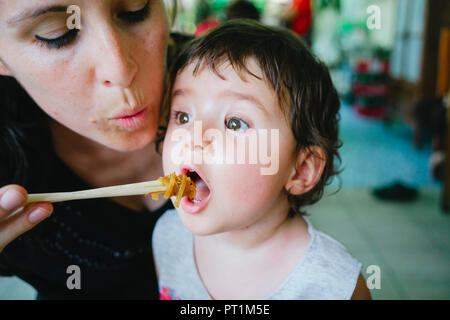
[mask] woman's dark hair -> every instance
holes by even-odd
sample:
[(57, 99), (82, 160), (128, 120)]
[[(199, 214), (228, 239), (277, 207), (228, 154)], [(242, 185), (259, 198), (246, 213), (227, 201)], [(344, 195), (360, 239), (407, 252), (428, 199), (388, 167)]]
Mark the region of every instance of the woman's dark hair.
[(41, 110), (17, 81), (13, 77), (0, 76), (0, 162), (1, 166), (0, 173), (0, 186), (8, 184), (18, 184), (25, 187), (31, 191), (39, 188), (39, 184), (45, 181), (44, 177), (47, 160), (52, 155), (53, 149), (50, 132), (48, 125), (48, 118), (45, 113)]
[(212, 30), (204, 35), (194, 40), (182, 51), (174, 62), (169, 73), (163, 112), (163, 124), (168, 122), (172, 86), (177, 75), (187, 66), (192, 63), (196, 64), (194, 71), (194, 76), (203, 64), (221, 77), (218, 68), (224, 63), (230, 63), (239, 75), (243, 71), (261, 79), (249, 71), (246, 64), (248, 58), (254, 58), (263, 72), (264, 79), (276, 92), (282, 110), (291, 124), (291, 129), (297, 144), (296, 149), (297, 154), (301, 151), (313, 146), (318, 146), (323, 150), (326, 156), (326, 164), (320, 180), (312, 190), (299, 196), (289, 194), (288, 199), (293, 212), (302, 214), (302, 208), (318, 201), (322, 196), (326, 185), (330, 183), (333, 176), (339, 173), (335, 161), (340, 160), (338, 149), (342, 146), (338, 136), (338, 128), (340, 101), (337, 93), (332, 83), (328, 69), (322, 62), (315, 58), (299, 37), (289, 30), (275, 27), (265, 26), (253, 20), (232, 20)]
[(238, 0), (234, 2), (226, 9), (226, 20), (237, 19), (251, 19), (259, 21), (260, 19), (260, 14), (257, 8), (250, 1), (244, 0)]
[[(50, 130), (48, 124), (48, 117), (36, 104), (18, 82), (13, 77), (0, 76), (0, 187), (9, 184), (18, 184), (25, 187), (28, 192), (43, 192), (47, 186), (48, 181), (47, 177), (51, 169), (51, 161), (54, 153)], [(48, 252), (48, 247), (43, 241), (46, 230), (44, 223), (23, 235), (23, 239), (32, 252), (36, 252), (37, 247)], [(0, 254), (0, 275), (8, 276), (13, 274), (16, 267), (26, 271), (33, 266), (25, 265), (11, 267), (5, 254)]]

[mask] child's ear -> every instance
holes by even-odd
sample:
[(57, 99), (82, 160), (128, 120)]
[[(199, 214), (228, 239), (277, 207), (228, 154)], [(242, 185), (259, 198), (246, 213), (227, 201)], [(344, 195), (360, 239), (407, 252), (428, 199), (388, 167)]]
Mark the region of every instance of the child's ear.
[(303, 149), (299, 154), (296, 160), (295, 166), (292, 170), (292, 172), (285, 186), (286, 189), (290, 194), (297, 195), (303, 194), (309, 191), (320, 181), (326, 162), (326, 156), (324, 151), (319, 146), (310, 146)]
[(0, 75), (3, 76), (12, 76), (12, 74), (0, 58)]

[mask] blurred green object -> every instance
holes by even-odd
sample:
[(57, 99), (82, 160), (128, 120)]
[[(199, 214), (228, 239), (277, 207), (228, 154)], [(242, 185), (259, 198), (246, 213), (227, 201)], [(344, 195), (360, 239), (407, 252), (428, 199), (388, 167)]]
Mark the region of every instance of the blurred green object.
[(365, 22), (363, 21), (359, 22), (344, 20), (341, 22), (340, 31), (342, 35), (344, 35), (352, 33), (354, 30), (361, 29), (366, 29), (367, 27)]
[[(198, 6), (201, 7), (205, 5), (201, 2), (209, 4), (209, 7), (211, 11), (210, 14), (221, 20), (223, 20), (226, 7), (227, 7), (235, 1), (236, 0), (201, 0)], [(267, 1), (268, 0), (248, 0), (252, 3), (253, 3), (260, 13), (262, 14), (265, 8)], [(202, 10), (206, 10), (204, 9), (202, 8)]]
[(211, 16), (212, 14), (212, 10), (211, 1), (209, 0), (199, 0), (198, 3), (195, 8), (195, 24), (197, 24), (205, 20)]
[(250, 0), (250, 2), (252, 2), (259, 11), (262, 14), (265, 8), (267, 1), (268, 0)]
[(212, 0), (211, 6), (212, 10), (215, 15), (221, 15), (223, 12), (224, 8), (228, 5), (228, 1), (226, 0)]
[(391, 55), (391, 50), (386, 48), (378, 47), (374, 49), (374, 56), (378, 58), (378, 59), (385, 60), (389, 60)]
[(383, 82), (387, 80), (387, 75), (382, 73), (365, 73), (363, 74), (355, 74), (354, 78), (355, 80), (356, 81), (363, 84), (367, 84)]
[(314, 6), (315, 10), (319, 10), (319, 11), (328, 7), (333, 7), (339, 11), (341, 7), (340, 0), (317, 0), (315, 1), (314, 2)]

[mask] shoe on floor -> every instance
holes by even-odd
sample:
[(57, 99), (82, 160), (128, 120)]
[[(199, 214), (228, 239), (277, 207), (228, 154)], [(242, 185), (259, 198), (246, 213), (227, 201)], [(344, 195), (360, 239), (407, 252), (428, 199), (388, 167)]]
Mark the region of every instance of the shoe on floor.
[(392, 201), (407, 202), (416, 200), (418, 196), (418, 192), (416, 189), (406, 186), (399, 182), (386, 186), (384, 186), (374, 189), (372, 192), (375, 197), (381, 200)]

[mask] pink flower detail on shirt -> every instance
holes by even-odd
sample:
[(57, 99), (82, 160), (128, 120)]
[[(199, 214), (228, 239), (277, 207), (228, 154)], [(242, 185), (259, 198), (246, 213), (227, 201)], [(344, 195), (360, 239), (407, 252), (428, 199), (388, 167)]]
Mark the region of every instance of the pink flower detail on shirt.
[(179, 296), (177, 295), (173, 289), (162, 286), (161, 288), (160, 286), (160, 300), (180, 300)]

